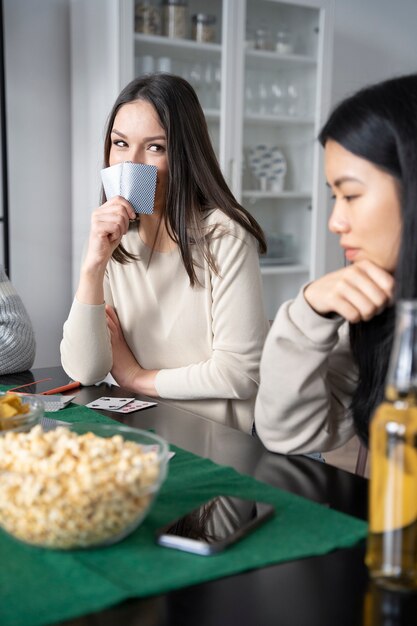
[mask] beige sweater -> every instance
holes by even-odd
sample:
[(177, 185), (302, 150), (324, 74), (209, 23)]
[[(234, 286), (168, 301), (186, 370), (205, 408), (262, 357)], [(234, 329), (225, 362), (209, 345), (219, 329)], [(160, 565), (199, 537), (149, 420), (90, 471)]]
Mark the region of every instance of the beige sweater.
[[(123, 265), (110, 260), (105, 281), (105, 301), (116, 309), (127, 343), (143, 368), (160, 370), (156, 377), (156, 388), (160, 398), (169, 399), (176, 405), (221, 423), (250, 432), (253, 422), (255, 398), (259, 381), (259, 363), (263, 345), (268, 329), (268, 323), (264, 312), (261, 280), (256, 242), (248, 232), (218, 210), (209, 215), (208, 224), (222, 223), (225, 234), (212, 240), (211, 249), (221, 275), (217, 277), (203, 260), (197, 271), (202, 286), (191, 287), (178, 249), (165, 253), (154, 252), (150, 261), (150, 249), (141, 241), (136, 229), (129, 231), (121, 241), (127, 251), (140, 255), (140, 260)], [(106, 322), (104, 305), (86, 305), (75, 300), (65, 325), (61, 347), (62, 364), (68, 375), (86, 385), (91, 385), (103, 379), (112, 368), (112, 350)]]
[(285, 303), (281, 306), (265, 343), (261, 364), (261, 381), (255, 409), (255, 424), (257, 433), (264, 444), (271, 451), (288, 454), (296, 454), (327, 451), (341, 446), (354, 435), (353, 421), (349, 408), (352, 396), (357, 384), (357, 370), (352, 360), (349, 343), (348, 325), (340, 316), (330, 319), (319, 315), (308, 305), (301, 290), (296, 299)]

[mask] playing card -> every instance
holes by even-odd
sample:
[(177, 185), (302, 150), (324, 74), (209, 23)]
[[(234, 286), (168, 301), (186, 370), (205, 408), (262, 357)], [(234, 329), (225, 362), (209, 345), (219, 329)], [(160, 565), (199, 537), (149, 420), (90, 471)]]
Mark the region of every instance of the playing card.
[(45, 408), (45, 412), (54, 412), (62, 409), (75, 398), (75, 395), (70, 396), (54, 395), (42, 395), (42, 399)]
[(101, 170), (101, 176), (107, 200), (117, 195), (119, 195), (128, 200), (136, 213), (149, 214), (153, 213), (157, 176), (157, 166), (129, 162), (125, 161)]
[(93, 401), (86, 405), (88, 407), (94, 409), (99, 409), (112, 411), (116, 411), (125, 405), (129, 403), (135, 399), (133, 398), (116, 398), (102, 397)]
[(129, 413), (140, 410), (157, 405), (157, 402), (149, 402), (137, 400), (132, 400), (132, 401), (120, 408), (115, 410), (115, 412), (120, 413)]
[[(159, 449), (159, 447), (157, 444), (153, 444), (153, 445), (146, 446), (142, 446), (143, 451), (146, 452), (155, 452), (157, 453)], [(168, 454), (168, 460), (170, 460), (174, 455), (175, 457), (175, 452), (173, 451), (169, 451)]]

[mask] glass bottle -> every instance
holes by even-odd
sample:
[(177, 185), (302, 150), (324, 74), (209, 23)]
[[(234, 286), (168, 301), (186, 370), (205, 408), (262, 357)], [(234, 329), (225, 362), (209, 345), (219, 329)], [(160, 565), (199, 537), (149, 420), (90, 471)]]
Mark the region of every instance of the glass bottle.
[(385, 399), (377, 409), (370, 425), (370, 454), (371, 464), (369, 510), (369, 532), (367, 545), (366, 562), (371, 576), (377, 583), (390, 589), (417, 589), (417, 300), (403, 300), (397, 304), (395, 332), (385, 391)]
[(365, 594), (364, 599), (361, 624), (364, 626), (414, 626), (417, 622), (417, 594), (391, 590), (382, 588), (371, 582)]

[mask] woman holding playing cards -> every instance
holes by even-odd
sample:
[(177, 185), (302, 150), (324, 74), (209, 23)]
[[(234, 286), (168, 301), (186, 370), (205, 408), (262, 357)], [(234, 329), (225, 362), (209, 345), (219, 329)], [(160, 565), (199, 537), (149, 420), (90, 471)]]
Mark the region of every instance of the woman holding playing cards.
[[(121, 195), (103, 198), (103, 204), (93, 212), (89, 240), (81, 271), (79, 285), (64, 331), (61, 346), (62, 364), (68, 375), (86, 385), (94, 384), (111, 373), (118, 384), (133, 393), (169, 399), (173, 404), (232, 427), (251, 433), (255, 398), (259, 381), (259, 360), (269, 325), (264, 312), (258, 254), (265, 251), (264, 235), (256, 221), (234, 198), (223, 177), (210, 141), (203, 112), (193, 88), (182, 78), (167, 74), (155, 74), (135, 79), (121, 92), (110, 114), (105, 138), (104, 167), (116, 166), (124, 190), (124, 172), (134, 171), (119, 165), (126, 162), (156, 166), (157, 176), (153, 213), (135, 213), (132, 204)], [(152, 190), (152, 182), (146, 183), (146, 176), (138, 181), (135, 198), (143, 191), (146, 203)]]

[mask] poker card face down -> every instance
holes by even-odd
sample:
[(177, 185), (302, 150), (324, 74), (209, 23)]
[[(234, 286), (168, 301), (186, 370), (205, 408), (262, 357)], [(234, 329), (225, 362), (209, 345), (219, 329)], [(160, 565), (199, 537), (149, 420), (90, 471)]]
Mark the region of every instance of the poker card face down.
[(149, 165), (127, 161), (116, 164), (101, 170), (101, 176), (105, 193), (107, 199), (120, 195), (130, 202), (136, 214), (152, 214), (154, 210), (154, 206), (157, 176), (157, 167), (153, 165)]
[(133, 397), (129, 398), (118, 398), (102, 397), (94, 401), (93, 401), (86, 405), (89, 408), (100, 410), (105, 410), (125, 414), (130, 413), (157, 405), (157, 403), (138, 400)]

